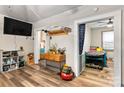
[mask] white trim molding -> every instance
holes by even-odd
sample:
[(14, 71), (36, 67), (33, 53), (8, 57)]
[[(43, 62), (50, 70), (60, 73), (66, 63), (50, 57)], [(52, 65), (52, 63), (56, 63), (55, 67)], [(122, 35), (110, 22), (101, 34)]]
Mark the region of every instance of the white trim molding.
[(38, 64), (40, 57), (40, 40), (41, 36), (40, 32), (42, 31), (37, 30), (33, 30), (35, 31), (34, 36), (34, 60), (35, 64)]

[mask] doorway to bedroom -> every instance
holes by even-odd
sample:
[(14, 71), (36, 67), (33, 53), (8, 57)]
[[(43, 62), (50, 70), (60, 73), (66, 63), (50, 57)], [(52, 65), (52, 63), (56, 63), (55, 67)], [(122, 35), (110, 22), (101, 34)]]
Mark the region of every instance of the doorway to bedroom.
[[(74, 48), (75, 54), (74, 58), (75, 70), (76, 76), (78, 76), (85, 71), (86, 66), (85, 65), (85, 53), (84, 49), (86, 41), (85, 43), (85, 40), (86, 39), (82, 39), (81, 43), (82, 42), (84, 41), (84, 43), (82, 53), (80, 53), (80, 39), (79, 35), (80, 31), (79, 32), (80, 25), (82, 25), (84, 26), (80, 29), (82, 30), (84, 35), (86, 35), (86, 33), (84, 34), (85, 29), (84, 31), (84, 29), (86, 24), (89, 23), (96, 21), (107, 19), (113, 18), (113, 23), (114, 29), (113, 27), (114, 31), (113, 29), (114, 33), (114, 42), (117, 42), (115, 43), (114, 43), (113, 64), (114, 73), (113, 78), (113, 86), (121, 86), (121, 81), (122, 83), (121, 78), (121, 13), (123, 13), (119, 10), (117, 11), (116, 11), (108, 13), (95, 16), (91, 17), (86, 17), (86, 18), (75, 21), (74, 26), (75, 24), (75, 28), (74, 35), (75, 33), (74, 40), (74, 44), (75, 44)], [(98, 50), (102, 50), (102, 49), (98, 47), (97, 46)], [(83, 65), (84, 66), (80, 66), (81, 62)], [(82, 57), (82, 58), (80, 57), (81, 55)], [(112, 19), (111, 20), (112, 22)], [(81, 67), (83, 68), (80, 68)]]
[[(104, 19), (90, 22), (84, 24), (80, 24), (79, 27), (79, 42), (80, 64), (80, 70), (84, 69), (84, 70), (81, 74), (85, 80), (86, 81), (90, 83), (92, 82), (97, 84), (101, 86), (113, 86), (114, 70), (114, 66), (113, 68), (114, 62), (114, 28), (114, 19), (112, 18), (108, 18)], [(85, 63), (85, 70), (83, 67)], [(84, 40), (84, 44), (83, 42)], [(82, 46), (83, 44), (83, 48)]]

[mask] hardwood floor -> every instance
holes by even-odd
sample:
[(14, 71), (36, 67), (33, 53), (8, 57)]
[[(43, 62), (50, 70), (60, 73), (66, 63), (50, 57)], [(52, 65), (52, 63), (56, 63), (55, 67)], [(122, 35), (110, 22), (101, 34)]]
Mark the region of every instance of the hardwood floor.
[[(101, 71), (96, 69), (90, 68), (86, 68), (84, 72), (82, 72), (82, 74), (78, 77), (74, 79), (71, 81), (67, 81), (61, 80), (61, 78), (56, 73), (56, 72), (50, 70), (43, 67), (40, 68), (38, 65), (33, 65), (29, 66), (25, 66), (25, 67), (14, 71), (2, 73), (0, 73), (0, 87), (111, 87), (113, 82), (112, 78), (104, 78), (107, 76), (102, 76), (103, 72), (101, 75), (100, 77), (100, 75)], [(111, 73), (107, 73), (111, 76), (109, 77), (112, 77)]]

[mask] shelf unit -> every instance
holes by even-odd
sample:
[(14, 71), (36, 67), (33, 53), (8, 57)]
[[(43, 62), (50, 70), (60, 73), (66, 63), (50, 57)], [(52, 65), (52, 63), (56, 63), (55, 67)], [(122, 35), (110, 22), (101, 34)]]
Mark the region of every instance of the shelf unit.
[(52, 30), (54, 31), (50, 31), (48, 32), (49, 36), (54, 36), (63, 35), (67, 35), (69, 33), (62, 30)]
[(64, 35), (68, 35), (69, 32), (71, 32), (71, 28), (67, 27), (64, 27), (64, 28), (53, 30), (49, 31), (48, 34), (49, 36), (53, 36)]
[(6, 72), (18, 69), (19, 68), (24, 67), (25, 64), (24, 55), (19, 55), (19, 51), (20, 53), (21, 51), (16, 50), (18, 51), (0, 51), (0, 71), (2, 72)]

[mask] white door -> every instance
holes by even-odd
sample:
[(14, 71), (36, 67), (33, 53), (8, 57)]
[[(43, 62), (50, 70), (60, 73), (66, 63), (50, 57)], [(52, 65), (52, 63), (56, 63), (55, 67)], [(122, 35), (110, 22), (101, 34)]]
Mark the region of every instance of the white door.
[(85, 54), (81, 54), (80, 57), (79, 61), (80, 59), (80, 73), (85, 70)]
[(40, 57), (40, 45), (41, 33), (40, 31), (35, 31), (35, 32), (34, 36), (35, 34), (34, 39), (34, 58), (35, 64), (38, 64)]

